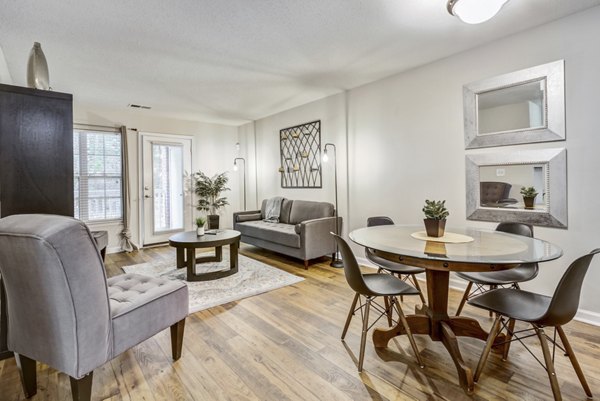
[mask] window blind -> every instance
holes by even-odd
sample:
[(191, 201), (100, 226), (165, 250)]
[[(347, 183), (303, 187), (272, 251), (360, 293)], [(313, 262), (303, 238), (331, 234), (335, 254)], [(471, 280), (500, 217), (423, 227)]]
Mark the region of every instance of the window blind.
[(101, 222), (122, 220), (123, 216), (122, 148), (121, 135), (119, 131), (114, 132), (74, 129), (74, 183), (75, 217), (87, 222)]

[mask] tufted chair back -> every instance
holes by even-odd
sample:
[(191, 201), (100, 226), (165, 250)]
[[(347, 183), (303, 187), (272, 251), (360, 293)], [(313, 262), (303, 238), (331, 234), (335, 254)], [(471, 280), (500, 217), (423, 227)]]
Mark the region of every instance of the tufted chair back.
[(504, 182), (480, 182), (480, 201), (482, 204), (489, 203), (493, 203), (498, 202), (509, 197), (510, 192), (512, 185)]
[(108, 360), (112, 352), (112, 331), (106, 276), (101, 257), (90, 232), (85, 224), (72, 218), (61, 216), (33, 215), (15, 215), (0, 219), (0, 272), (5, 286), (9, 321), (8, 346), (12, 351), (49, 365), (73, 377), (80, 377)]

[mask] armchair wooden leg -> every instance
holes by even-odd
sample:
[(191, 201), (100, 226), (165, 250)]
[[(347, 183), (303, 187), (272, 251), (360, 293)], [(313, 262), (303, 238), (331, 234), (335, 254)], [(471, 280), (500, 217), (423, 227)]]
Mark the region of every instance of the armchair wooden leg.
[(15, 353), (15, 357), (16, 361), (19, 371), (22, 384), (23, 391), (26, 398), (29, 398), (33, 396), (37, 393), (36, 366), (36, 361), (29, 358), (23, 355)]
[(462, 298), (459, 305), (457, 310), (455, 314), (455, 316), (460, 316), (461, 313), (465, 303), (468, 299), (469, 294), (471, 290), (473, 283), (471, 282), (469, 282), (465, 290)]
[(170, 327), (171, 338), (172, 354), (173, 360), (176, 361), (181, 357), (183, 341), (184, 332), (185, 324), (185, 318), (184, 318)]
[(91, 372), (80, 379), (76, 379), (70, 376), (71, 389), (73, 401), (90, 401), (91, 397), (93, 377), (93, 372)]
[(561, 401), (562, 397), (559, 386), (554, 367), (553, 359), (551, 354), (546, 336), (543, 329), (539, 326), (533, 325), (535, 331), (540, 341), (547, 373), (549, 378), (553, 394), (556, 401)]
[(592, 398), (593, 396), (591, 391), (588, 385), (582, 370), (577, 360), (573, 350), (561, 326), (556, 327), (560, 338), (565, 348), (567, 354), (582, 386), (588, 398)]
[(308, 270), (309, 262), (308, 260), (304, 260), (304, 269), (307, 270)]

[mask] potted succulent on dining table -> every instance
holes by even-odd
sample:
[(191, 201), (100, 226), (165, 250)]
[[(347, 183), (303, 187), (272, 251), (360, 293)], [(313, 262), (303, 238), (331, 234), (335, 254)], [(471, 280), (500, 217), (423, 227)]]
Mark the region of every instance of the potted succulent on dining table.
[(208, 229), (219, 229), (219, 215), (217, 214), (220, 209), (229, 204), (226, 197), (221, 196), (222, 192), (229, 190), (226, 186), (228, 179), (226, 172), (209, 177), (201, 171), (193, 174), (194, 184), (194, 188), (195, 194), (199, 197), (196, 210), (208, 212)]
[(201, 216), (196, 218), (196, 224), (197, 230), (196, 228), (197, 236), (202, 236), (205, 234), (205, 230), (206, 218)]
[(446, 219), (450, 214), (445, 206), (445, 201), (426, 200), (425, 205), (422, 210), (425, 215), (424, 223), (428, 237), (441, 237), (444, 235)]
[(537, 190), (532, 186), (528, 187), (522, 187), (520, 191), (520, 192), (523, 197), (524, 202), (526, 210), (527, 209), (533, 209), (534, 207), (534, 203), (535, 199), (538, 194)]

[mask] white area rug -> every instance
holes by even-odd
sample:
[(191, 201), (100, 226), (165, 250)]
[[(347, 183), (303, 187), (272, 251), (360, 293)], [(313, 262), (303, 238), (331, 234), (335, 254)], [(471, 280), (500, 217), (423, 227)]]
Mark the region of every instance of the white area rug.
[[(189, 312), (192, 313), (219, 305), (249, 297), (303, 281), (304, 279), (242, 255), (238, 259), (239, 264), (238, 273), (216, 280), (197, 282), (186, 282), (189, 290)], [(160, 261), (133, 265), (122, 267), (125, 272), (145, 275), (155, 277), (163, 277), (173, 280), (185, 280), (186, 268), (176, 269), (174, 259), (172, 262)], [(229, 269), (229, 251), (223, 248), (223, 262), (202, 263), (196, 266), (196, 273)]]

